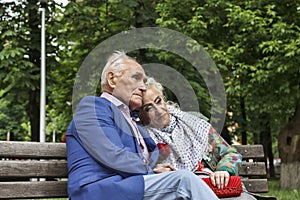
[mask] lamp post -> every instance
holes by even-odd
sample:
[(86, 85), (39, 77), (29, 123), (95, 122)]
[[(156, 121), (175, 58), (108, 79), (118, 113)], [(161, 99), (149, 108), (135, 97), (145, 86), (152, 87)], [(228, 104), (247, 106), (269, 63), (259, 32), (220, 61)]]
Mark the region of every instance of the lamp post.
[(46, 130), (46, 122), (45, 118), (46, 114), (46, 53), (45, 48), (46, 50), (45, 43), (45, 11), (46, 13), (47, 0), (40, 0), (41, 23), (41, 81), (40, 100), (40, 142), (45, 142)]

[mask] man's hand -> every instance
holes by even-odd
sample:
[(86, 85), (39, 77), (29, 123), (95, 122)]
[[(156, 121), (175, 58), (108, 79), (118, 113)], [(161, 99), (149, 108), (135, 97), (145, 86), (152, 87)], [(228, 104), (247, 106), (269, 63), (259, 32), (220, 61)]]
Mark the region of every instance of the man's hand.
[(155, 168), (154, 167), (153, 171), (158, 174), (159, 173), (174, 171), (175, 171), (175, 168), (169, 163), (165, 163), (163, 164), (157, 164)]
[(228, 185), (230, 174), (226, 171), (217, 171), (215, 172), (214, 172), (210, 174), (210, 178), (212, 185), (216, 186), (218, 189), (222, 189)]

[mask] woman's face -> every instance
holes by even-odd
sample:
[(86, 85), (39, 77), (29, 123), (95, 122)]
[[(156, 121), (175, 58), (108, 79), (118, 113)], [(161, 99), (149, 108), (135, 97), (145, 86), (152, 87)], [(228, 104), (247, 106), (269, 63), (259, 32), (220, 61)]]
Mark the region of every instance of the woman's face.
[(143, 104), (140, 110), (140, 118), (144, 125), (147, 125), (151, 127), (158, 128), (162, 128), (170, 124), (170, 118), (168, 109), (166, 103), (158, 90), (154, 88), (147, 88), (147, 89), (143, 94)]

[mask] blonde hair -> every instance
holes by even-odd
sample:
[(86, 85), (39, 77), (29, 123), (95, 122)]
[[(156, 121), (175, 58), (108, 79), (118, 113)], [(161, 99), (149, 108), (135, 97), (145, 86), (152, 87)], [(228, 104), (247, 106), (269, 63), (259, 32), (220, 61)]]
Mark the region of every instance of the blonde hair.
[(147, 89), (150, 88), (156, 89), (159, 93), (162, 98), (163, 96), (163, 100), (168, 104), (166, 105), (170, 105), (179, 109), (180, 108), (178, 104), (172, 101), (167, 100), (167, 98), (165, 94), (164, 95), (164, 90), (163, 86), (152, 77), (148, 77), (146, 82), (145, 85)]
[(145, 85), (147, 89), (149, 88), (153, 88), (157, 90), (160, 94), (161, 96), (165, 96), (163, 94), (164, 89), (163, 86), (152, 77), (148, 77), (146, 83), (145, 81)]

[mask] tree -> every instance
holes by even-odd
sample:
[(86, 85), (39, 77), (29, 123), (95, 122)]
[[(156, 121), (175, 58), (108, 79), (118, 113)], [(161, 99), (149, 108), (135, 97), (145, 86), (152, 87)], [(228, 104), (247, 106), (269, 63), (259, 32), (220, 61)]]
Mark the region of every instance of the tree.
[[(297, 10), (299, 3), (292, 1), (277, 2), (265, 1), (222, 1), (208, 0), (200, 2), (190, 0), (185, 2), (173, 1), (161, 1), (158, 5), (160, 16), (157, 21), (160, 26), (171, 28), (189, 35), (203, 45), (211, 54), (223, 75), (227, 93), (228, 110), (234, 113), (233, 120), (239, 123), (240, 127), (235, 133), (243, 133), (243, 143), (254, 141), (258, 143), (262, 142), (271, 164), (273, 155), (271, 135), (277, 136), (287, 118), (291, 117), (299, 99), (299, 67), (295, 67), (299, 61), (298, 49), (299, 41), (299, 14)], [(176, 7), (179, 3), (186, 3), (190, 6)], [(290, 9), (289, 13), (283, 12)], [(289, 95), (289, 101), (285, 98)]]
[[(5, 98), (8, 105), (12, 105), (16, 108), (20, 108), (22, 105), (24, 112), (20, 111), (19, 114), (15, 116), (10, 113), (10, 121), (6, 121), (6, 127), (10, 127), (12, 123), (18, 122), (19, 126), (23, 123), (27, 124), (27, 120), (29, 120), (31, 130), (30, 132), (32, 141), (39, 141), (39, 108), (40, 60), (40, 27), (39, 29), (40, 16), (38, 10), (39, 6), (35, 0), (25, 1), (1, 2), (1, 15), (0, 22), (1, 26), (0, 30), (1, 36), (0, 58), (1, 62), (0, 66), (1, 70), (0, 77), (1, 75), (3, 81), (1, 84), (1, 98)], [(57, 62), (55, 60), (53, 54), (54, 48), (48, 48), (53, 45), (52, 42), (53, 36), (48, 34), (47, 40), (48, 50), (47, 67), (48, 65), (48, 73), (53, 66), (57, 66)], [(47, 20), (49, 26), (53, 15), (56, 5), (53, 1), (49, 1)], [(19, 138), (25, 138), (21, 136), (25, 134), (22, 129), (14, 129), (15, 133), (20, 136)], [(51, 85), (51, 79), (47, 75), (48, 80)], [(19, 117), (21, 115), (24, 117)]]
[(299, 132), (300, 126), (300, 104), (298, 104), (295, 112), (293, 116), (286, 126), (281, 130), (279, 137), (279, 151), (281, 158), (281, 188), (288, 189), (299, 189), (299, 181), (298, 177), (294, 174), (298, 172), (300, 156), (300, 136)]
[[(117, 1), (113, 0), (101, 1), (80, 1), (72, 0), (63, 9), (53, 1), (49, 1), (47, 20), (47, 135), (56, 130), (61, 136), (72, 117), (72, 90), (77, 71), (84, 59), (95, 46), (113, 35), (132, 28), (151, 26), (164, 27), (178, 31), (194, 39), (208, 51), (222, 75), (227, 95), (227, 111), (234, 114), (227, 117), (226, 125), (237, 128), (232, 132), (242, 138), (242, 143), (262, 143), (270, 163), (272, 164), (273, 153), (277, 154), (277, 148), (273, 148), (278, 142), (280, 156), (282, 160), (282, 172), (286, 178), (281, 180), (283, 188), (295, 188), (286, 181), (295, 179), (292, 169), (299, 167), (299, 158), (296, 150), (299, 145), (297, 127), (299, 123), (300, 81), (299, 57), (300, 31), (299, 2), (293, 0), (279, 1), (259, 0), (242, 1), (232, 0), (205, 0), (201, 1), (191, 0), (167, 0), (149, 1), (137, 0)], [(1, 110), (0, 121), (0, 137), (4, 138), (8, 131), (13, 130), (19, 139), (28, 137), (21, 133), (31, 127), (32, 140), (37, 140), (39, 100), (39, 69), (40, 41), (38, 5), (32, 0), (13, 2), (0, 2), (0, 36), (0, 78), (4, 81), (0, 83)], [(200, 111), (209, 117), (211, 104), (206, 85), (194, 68), (185, 66), (193, 65), (169, 52), (150, 49), (143, 49), (130, 53), (138, 58), (141, 63), (150, 61), (161, 62), (174, 68), (188, 79), (195, 92), (200, 103)], [(100, 86), (94, 94), (99, 95)], [(14, 105), (14, 111), (7, 108)], [(288, 157), (286, 150), (292, 150)], [(191, 46), (190, 53), (195, 53)], [(170, 97), (175, 99), (170, 91)]]
[[(68, 3), (62, 11), (58, 13), (50, 30), (52, 35), (55, 35), (55, 42), (58, 48), (56, 52), (56, 57), (61, 67), (51, 71), (54, 79), (50, 89), (51, 97), (49, 107), (47, 133), (55, 131), (61, 135), (65, 132), (72, 117), (72, 111), (76, 109), (71, 107), (73, 102), (75, 106), (78, 99), (72, 99), (72, 89), (78, 90), (83, 90), (74, 84), (74, 80), (81, 65), (88, 53), (100, 43), (109, 37), (134, 27), (153, 26), (156, 15), (154, 8), (155, 2), (147, 1), (130, 0), (124, 1), (77, 1), (73, 0)], [(99, 95), (100, 91), (100, 87), (98, 84), (98, 89), (91, 95)], [(102, 66), (91, 66), (95, 71)], [(86, 85), (95, 84), (87, 81)], [(139, 58), (142, 56), (139, 53)]]

